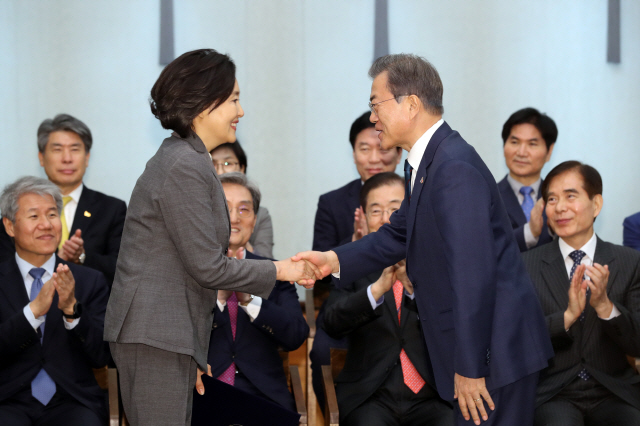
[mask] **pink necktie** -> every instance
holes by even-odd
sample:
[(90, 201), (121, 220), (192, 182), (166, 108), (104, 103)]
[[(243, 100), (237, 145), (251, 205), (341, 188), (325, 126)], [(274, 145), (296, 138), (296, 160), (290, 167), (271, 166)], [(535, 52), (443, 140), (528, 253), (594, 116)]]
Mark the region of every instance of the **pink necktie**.
[[(400, 356), (402, 370), (403, 374), (404, 382), (413, 392), (417, 394), (425, 384), (425, 382), (407, 355), (405, 349), (402, 349)], [(393, 289), (396, 306), (398, 317), (398, 321), (400, 324), (401, 312), (401, 304), (404, 291), (404, 288), (401, 281), (397, 280), (393, 285)]]
[[(233, 339), (235, 340), (237, 324), (238, 302), (237, 297), (234, 291), (227, 301), (226, 306), (228, 310), (230, 321)], [(229, 384), (233, 386), (235, 382), (235, 375), (236, 367), (233, 361), (228, 368), (218, 377), (218, 380), (222, 381)]]

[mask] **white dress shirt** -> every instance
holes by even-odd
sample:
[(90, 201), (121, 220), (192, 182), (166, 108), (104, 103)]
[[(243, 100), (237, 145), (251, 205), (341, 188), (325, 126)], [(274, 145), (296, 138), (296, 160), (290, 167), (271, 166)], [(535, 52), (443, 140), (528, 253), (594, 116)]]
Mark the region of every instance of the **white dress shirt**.
[(412, 192), (417, 172), (417, 170), (423, 157), (429, 142), (438, 128), (444, 123), (444, 120), (441, 118), (418, 139), (409, 152), (407, 158), (408, 163), (412, 166), (411, 183), (411, 190)]
[[(588, 242), (584, 246), (579, 249), (586, 254), (581, 261), (580, 264), (592, 266), (597, 243), (597, 238), (595, 232)], [(573, 259), (569, 255), (575, 250), (561, 238), (559, 238), (559, 247), (564, 260), (568, 276), (569, 276), (574, 263)], [(611, 314), (608, 318), (601, 318), (604, 320), (609, 320), (618, 316), (621, 314), (614, 304)], [(585, 274), (585, 279), (589, 280), (589, 278)]]
[[(36, 268), (35, 266), (22, 259), (16, 252), (15, 259), (21, 274), (29, 299), (31, 296), (31, 289), (34, 279), (29, 273), (31, 269)], [(44, 323), (45, 319), (44, 315), (37, 318), (34, 315), (28, 303), (23, 310), (24, 315), (35, 331)], [(41, 278), (43, 284), (50, 280), (55, 270), (55, 255), (51, 255), (51, 257), (41, 266), (45, 271)], [(68, 322), (63, 316), (63, 322), (66, 329), (71, 330), (77, 325), (80, 319), (75, 319), (71, 322)]]
[[(67, 196), (71, 196), (71, 199), (63, 209), (68, 230), (71, 231), (75, 215), (79, 201), (83, 188), (83, 182), (77, 188), (70, 192)], [(69, 235), (70, 238), (73, 235)]]
[[(251, 323), (256, 319), (260, 312), (262, 302), (262, 298), (258, 296), (252, 296), (253, 298), (245, 307), (238, 302), (238, 307), (242, 309), (249, 317)], [(226, 306), (226, 302), (221, 302), (218, 298), (217, 305), (220, 311), (223, 312)], [(245, 259), (246, 255), (245, 248), (242, 252), (241, 257), (238, 257), (238, 259)]]
[[(512, 190), (516, 196), (521, 206), (524, 200), (524, 195), (520, 192), (520, 188), (526, 186), (520, 182), (516, 180), (509, 174), (507, 176), (507, 180)], [(539, 237), (534, 237), (531, 231), (529, 221), (523, 227), (524, 234), (524, 238), (526, 245), (528, 249), (534, 247), (538, 243)], [(539, 192), (542, 181), (540, 178), (538, 181), (529, 186), (532, 188), (532, 192), (530, 194), (533, 200), (535, 205)]]

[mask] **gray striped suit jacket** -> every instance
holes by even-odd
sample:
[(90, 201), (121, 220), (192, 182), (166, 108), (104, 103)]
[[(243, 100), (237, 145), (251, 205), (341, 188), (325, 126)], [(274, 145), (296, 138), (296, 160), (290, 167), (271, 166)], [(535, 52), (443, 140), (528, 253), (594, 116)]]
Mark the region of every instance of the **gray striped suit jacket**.
[(545, 315), (555, 354), (548, 367), (540, 373), (536, 404), (540, 405), (551, 398), (574, 380), (584, 366), (595, 379), (617, 396), (640, 409), (640, 377), (627, 362), (626, 355), (640, 357), (640, 252), (624, 247), (605, 242), (598, 238), (594, 262), (609, 266), (610, 274), (607, 289), (608, 296), (622, 314), (609, 321), (599, 319), (594, 309), (587, 305), (584, 323), (576, 322), (567, 333), (564, 328), (564, 312), (568, 305), (569, 278), (559, 247), (558, 240), (527, 252), (523, 253), (524, 262), (531, 276)]
[(229, 215), (225, 196), (209, 155), (202, 141), (196, 136), (184, 139), (174, 133), (162, 143), (156, 154), (149, 160), (133, 191), (126, 217), (115, 277), (106, 313), (104, 337), (106, 341), (122, 343), (140, 343), (168, 351), (192, 356), (202, 370), (206, 371), (208, 348), (217, 294), (215, 289), (237, 290), (268, 298), (276, 280), (276, 268), (271, 260), (239, 260), (226, 257), (230, 233)]

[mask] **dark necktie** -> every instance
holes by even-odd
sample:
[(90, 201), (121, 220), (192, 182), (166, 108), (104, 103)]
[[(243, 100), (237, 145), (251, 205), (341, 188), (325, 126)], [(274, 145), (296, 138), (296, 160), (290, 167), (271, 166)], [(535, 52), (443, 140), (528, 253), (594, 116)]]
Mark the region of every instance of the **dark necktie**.
[[(580, 264), (586, 253), (580, 250), (575, 250), (568, 255), (574, 262), (570, 272), (570, 282), (572, 279), (575, 271)], [(581, 379), (587, 381), (590, 377), (590, 373), (584, 368), (577, 374)], [(588, 306), (590, 295), (590, 289), (591, 288), (587, 287), (586, 294), (586, 303)], [(583, 322), (585, 318), (586, 304), (585, 308), (579, 317), (579, 321)]]
[(411, 182), (412, 168), (408, 161), (409, 160), (405, 160), (404, 168), (405, 186), (405, 198), (409, 203), (411, 196)]
[[(33, 397), (46, 406), (50, 401), (56, 392), (56, 385), (43, 367), (31, 383)], [(43, 285), (42, 279), (41, 279), (45, 272), (44, 268), (34, 268), (29, 271), (29, 273), (34, 279), (31, 287), (30, 300), (31, 301), (35, 300)], [(42, 343), (44, 332), (44, 322), (38, 330), (41, 343)]]
[(535, 204), (533, 199), (531, 195), (533, 188), (528, 186), (522, 186), (519, 191), (524, 197), (521, 207), (525, 215), (528, 223), (530, 221), (530, 217), (531, 211)]
[[(234, 291), (227, 301), (226, 305), (228, 310), (233, 340), (235, 340), (237, 325), (238, 302), (237, 297)], [(235, 362), (232, 362), (228, 368), (218, 377), (218, 380), (222, 381), (229, 384), (233, 386), (235, 382), (235, 373), (236, 369)]]

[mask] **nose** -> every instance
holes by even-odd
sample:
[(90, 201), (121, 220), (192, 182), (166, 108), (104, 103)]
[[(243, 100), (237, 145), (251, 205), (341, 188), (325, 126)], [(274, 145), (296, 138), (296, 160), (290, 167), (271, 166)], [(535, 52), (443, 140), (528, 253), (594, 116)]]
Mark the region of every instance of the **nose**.
[(244, 115), (244, 111), (241, 105), (239, 99), (238, 102), (238, 117), (243, 117)]
[(214, 168), (215, 168), (218, 175), (219, 175), (223, 173), (223, 164), (221, 163), (214, 163)]
[(51, 218), (47, 216), (42, 216), (38, 223), (38, 228), (47, 230), (53, 228), (53, 222), (51, 221), (56, 220), (60, 221), (61, 219), (57, 217), (55, 218)]
[(527, 152), (527, 149), (526, 144), (522, 143), (520, 144), (519, 145), (517, 151), (517, 155), (522, 157), (526, 156)]
[(383, 224), (387, 224), (390, 223), (390, 217), (392, 213), (390, 211), (386, 210), (384, 212), (383, 210), (382, 218)]
[(377, 148), (374, 147), (371, 151), (370, 157), (369, 158), (369, 162), (372, 163), (376, 163), (381, 161), (380, 150), (381, 149)]
[(370, 122), (376, 124), (378, 120), (378, 117), (376, 113), (372, 110), (370, 116)]
[(72, 157), (71, 152), (69, 149), (63, 149), (62, 152), (62, 161), (66, 163), (70, 163), (72, 161)]
[(566, 210), (566, 202), (562, 199), (564, 198), (559, 198), (555, 205), (555, 211), (558, 212), (562, 212)]
[(230, 217), (230, 222), (232, 223), (236, 223), (240, 221), (240, 217), (237, 212), (237, 209), (233, 208), (231, 208), (229, 209)]

